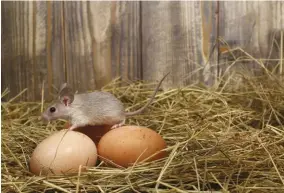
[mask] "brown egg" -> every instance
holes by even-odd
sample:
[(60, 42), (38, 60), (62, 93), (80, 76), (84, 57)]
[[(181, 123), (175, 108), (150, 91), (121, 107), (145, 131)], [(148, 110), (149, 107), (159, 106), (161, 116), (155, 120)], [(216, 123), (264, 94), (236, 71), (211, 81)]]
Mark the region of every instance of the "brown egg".
[[(86, 135), (91, 138), (96, 145), (98, 145), (98, 143), (102, 136), (107, 133), (107, 132), (111, 130), (111, 126), (109, 125), (99, 125), (93, 126), (87, 125), (89, 126), (79, 127), (81, 128), (77, 128), (73, 131), (77, 131), (82, 133)], [(68, 129), (72, 125), (67, 122), (64, 127), (64, 128)]]
[[(30, 162), (30, 171), (37, 175), (44, 174), (42, 175), (51, 174), (60, 174), (77, 173), (80, 165), (85, 166), (94, 166), (97, 160), (97, 150), (96, 146), (92, 140), (87, 136), (79, 132), (74, 131), (70, 131), (66, 132), (66, 129), (58, 132), (48, 137), (41, 142), (35, 149), (31, 157)], [(85, 167), (82, 167), (83, 171)]]
[[(100, 159), (108, 163), (115, 165), (116, 164), (120, 166), (126, 167), (136, 162), (137, 160), (137, 163), (149, 158), (147, 161), (151, 161), (156, 160), (162, 158), (166, 156), (166, 152), (160, 150), (166, 149), (166, 144), (163, 138), (157, 133), (155, 131), (145, 127), (137, 126), (122, 126), (124, 127), (117, 128), (110, 131), (103, 136), (99, 142), (98, 147), (98, 152)], [(153, 155), (154, 157), (148, 158)]]

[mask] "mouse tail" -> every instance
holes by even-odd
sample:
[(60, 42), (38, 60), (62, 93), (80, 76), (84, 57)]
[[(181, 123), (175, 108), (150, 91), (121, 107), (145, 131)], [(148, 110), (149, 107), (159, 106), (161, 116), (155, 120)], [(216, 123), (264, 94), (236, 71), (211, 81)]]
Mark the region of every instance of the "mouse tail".
[(132, 116), (142, 113), (153, 101), (163, 81), (168, 75), (171, 72), (169, 72), (161, 79), (156, 87), (156, 88), (150, 99), (144, 106), (137, 110), (132, 112), (126, 112), (125, 115), (128, 116)]

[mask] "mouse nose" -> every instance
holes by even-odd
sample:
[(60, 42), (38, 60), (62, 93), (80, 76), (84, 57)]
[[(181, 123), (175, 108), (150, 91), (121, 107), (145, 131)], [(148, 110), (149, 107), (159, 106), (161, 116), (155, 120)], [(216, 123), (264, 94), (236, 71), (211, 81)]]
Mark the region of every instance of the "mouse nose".
[(41, 115), (41, 120), (46, 123), (47, 122), (49, 121), (49, 118), (44, 114)]

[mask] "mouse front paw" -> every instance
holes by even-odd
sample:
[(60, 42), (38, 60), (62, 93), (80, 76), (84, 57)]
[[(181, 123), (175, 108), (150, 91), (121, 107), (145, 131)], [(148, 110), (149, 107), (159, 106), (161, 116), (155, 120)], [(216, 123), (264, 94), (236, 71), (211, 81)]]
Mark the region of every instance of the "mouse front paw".
[(112, 126), (111, 129), (115, 129), (121, 127), (125, 124), (125, 120), (123, 120), (123, 121), (119, 123)]
[(71, 128), (70, 126), (68, 130), (72, 131), (78, 127), (76, 125), (72, 125)]
[(81, 125), (75, 124), (74, 123), (71, 127), (70, 126), (68, 130), (72, 131), (76, 129), (80, 129), (78, 128), (83, 127), (86, 125), (83, 125), (79, 124)]

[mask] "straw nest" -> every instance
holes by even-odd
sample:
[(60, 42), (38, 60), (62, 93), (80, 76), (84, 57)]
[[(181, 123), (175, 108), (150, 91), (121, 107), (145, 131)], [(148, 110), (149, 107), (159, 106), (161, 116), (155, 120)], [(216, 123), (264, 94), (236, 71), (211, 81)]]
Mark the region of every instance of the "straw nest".
[[(97, 167), (93, 167), (76, 175), (44, 176), (35, 176), (29, 172), (29, 159), (35, 147), (45, 138), (63, 127), (64, 122), (59, 121), (46, 125), (37, 119), (41, 110), (41, 103), (26, 102), (18, 103), (11, 101), (2, 104), (2, 192), (33, 192), (157, 192), (196, 192), (200, 191), (240, 192), (284, 192), (284, 132), (282, 124), (284, 123), (284, 83), (270, 74), (254, 77), (241, 74), (242, 83), (232, 77), (209, 88), (193, 85), (177, 89), (173, 89), (159, 93), (154, 102), (145, 114), (128, 119), (127, 124), (143, 125), (157, 131), (167, 141), (169, 156), (163, 159), (148, 163), (142, 163), (129, 168), (113, 168), (107, 167), (103, 164)], [(128, 110), (133, 110), (143, 106), (152, 92), (153, 84), (133, 83), (126, 86), (116, 86), (121, 82), (115, 81), (103, 89), (113, 93), (123, 101)], [(6, 94), (7, 89), (2, 95)]]

